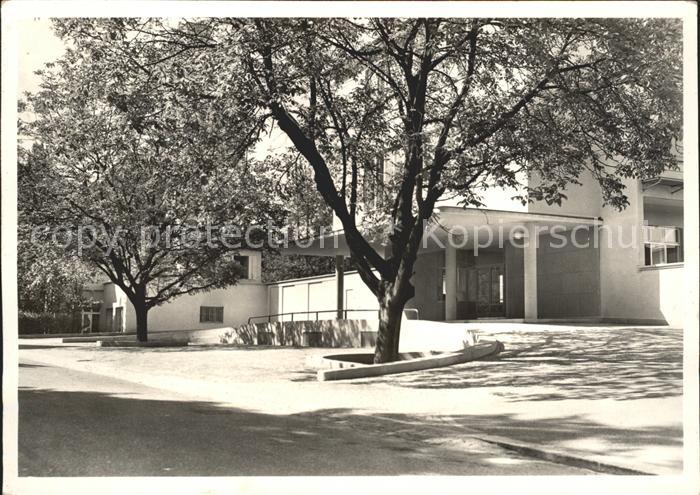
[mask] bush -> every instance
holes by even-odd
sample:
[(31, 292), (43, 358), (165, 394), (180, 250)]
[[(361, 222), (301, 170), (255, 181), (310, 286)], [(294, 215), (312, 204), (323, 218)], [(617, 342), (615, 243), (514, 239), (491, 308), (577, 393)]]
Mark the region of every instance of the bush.
[(73, 314), (47, 313), (36, 313), (24, 311), (20, 311), (18, 319), (18, 335), (54, 334), (71, 333), (80, 333), (81, 327), (81, 318), (80, 313)]

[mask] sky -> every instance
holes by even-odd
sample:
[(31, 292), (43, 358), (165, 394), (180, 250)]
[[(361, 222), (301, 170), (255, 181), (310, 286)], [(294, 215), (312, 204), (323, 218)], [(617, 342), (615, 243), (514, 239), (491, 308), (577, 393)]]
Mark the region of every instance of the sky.
[[(50, 18), (34, 18), (20, 22), (19, 43), (18, 91), (21, 96), (25, 91), (34, 92), (39, 88), (40, 77), (33, 73), (42, 68), (45, 63), (55, 61), (64, 53), (65, 49), (63, 42), (53, 32)], [(270, 135), (264, 135), (251, 154), (260, 161), (272, 152), (282, 151), (291, 144), (288, 139), (276, 126)], [(516, 190), (489, 189), (482, 192), (482, 198), (489, 208), (520, 211), (524, 208), (519, 202), (511, 199)], [(458, 199), (448, 199), (440, 203), (447, 205), (457, 205)]]
[(42, 68), (45, 63), (58, 59), (63, 53), (65, 49), (62, 41), (52, 31), (50, 18), (35, 18), (33, 19), (20, 21), (19, 42), (18, 92), (21, 94), (26, 91), (34, 92), (39, 88), (40, 78), (33, 72)]
[[(18, 84), (18, 94), (22, 95), (26, 91), (33, 92), (38, 90), (41, 80), (34, 72), (42, 68), (45, 63), (54, 61), (61, 57), (65, 50), (64, 42), (54, 34), (50, 18), (36, 18), (19, 21), (20, 27), (19, 31)], [(255, 150), (254, 155), (257, 159), (262, 159), (271, 151), (280, 151), (288, 146), (289, 142), (278, 129), (274, 129), (271, 136), (265, 135)]]

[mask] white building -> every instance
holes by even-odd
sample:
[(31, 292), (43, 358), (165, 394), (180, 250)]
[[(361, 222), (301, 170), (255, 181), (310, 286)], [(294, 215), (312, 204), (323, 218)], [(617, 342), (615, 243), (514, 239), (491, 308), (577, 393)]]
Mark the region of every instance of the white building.
[[(582, 185), (571, 185), (566, 192), (568, 199), (560, 206), (536, 202), (526, 206), (508, 199), (515, 191), (497, 191), (486, 198), (486, 208), (466, 209), (443, 203), (437, 209), (437, 217), (444, 228), (429, 234), (419, 253), (414, 276), (415, 296), (407, 305), (415, 319), (450, 321), (500, 318), (527, 321), (552, 320), (682, 325), (685, 284), (683, 273), (683, 172), (668, 171), (652, 181), (628, 180), (625, 186), (630, 205), (621, 212), (602, 206), (601, 188), (592, 177), (581, 177)], [(252, 322), (349, 318), (376, 318), (377, 302), (356, 273), (341, 273), (264, 284), (261, 279), (261, 253), (248, 250), (240, 254), (247, 257), (248, 275), (235, 286), (181, 297), (149, 311), (149, 330), (187, 330), (237, 326)], [(134, 332), (136, 324), (133, 308), (121, 290), (107, 282), (101, 289), (103, 302), (97, 327), (103, 331)], [(287, 248), (288, 253), (341, 257), (350, 255), (340, 231), (336, 248), (329, 239), (315, 239), (307, 248)], [(460, 247), (447, 242), (448, 232), (468, 234)], [(536, 237), (539, 242), (522, 242)]]

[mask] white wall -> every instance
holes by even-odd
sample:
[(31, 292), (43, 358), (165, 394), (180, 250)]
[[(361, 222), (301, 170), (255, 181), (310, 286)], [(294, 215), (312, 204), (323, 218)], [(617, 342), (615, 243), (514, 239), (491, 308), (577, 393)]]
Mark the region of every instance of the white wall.
[[(262, 282), (241, 280), (237, 285), (226, 288), (178, 297), (160, 306), (152, 308), (148, 314), (148, 323), (149, 331), (182, 331), (215, 328), (241, 325), (247, 323), (248, 317), (267, 314), (267, 288)], [(133, 306), (120, 289), (111, 284), (106, 284), (107, 289), (105, 293), (115, 294), (107, 307), (123, 307), (124, 331), (129, 332), (136, 332), (136, 318)], [(223, 322), (214, 322), (200, 323), (200, 306), (220, 306), (224, 308)]]
[[(250, 316), (267, 314), (267, 290), (265, 285), (259, 282), (251, 281), (240, 281), (237, 285), (228, 288), (209, 291), (192, 295), (181, 296), (163, 305), (155, 307), (149, 311), (148, 320), (149, 329), (153, 331), (206, 329), (245, 324)], [(200, 306), (223, 306), (223, 322), (216, 322), (200, 323)], [(135, 331), (135, 320), (130, 330)], [(129, 307), (132, 313), (134, 308)]]
[[(600, 316), (607, 319), (632, 321), (637, 320), (665, 320), (673, 326), (680, 326), (682, 321), (682, 309), (679, 302), (683, 300), (683, 267), (643, 267), (643, 237), (641, 228), (644, 218), (644, 196), (676, 200), (674, 211), (668, 210), (664, 216), (679, 217), (678, 205), (682, 205), (682, 192), (670, 196), (666, 189), (659, 187), (643, 192), (641, 182), (635, 179), (624, 180), (626, 194), (630, 205), (620, 212), (609, 206), (603, 207), (600, 186), (590, 173), (586, 172), (580, 179), (582, 185), (570, 185), (566, 191), (568, 198), (560, 206), (537, 202), (530, 205), (529, 212), (572, 215), (603, 218), (603, 225), (598, 235), (600, 263)], [(664, 207), (656, 206), (654, 214), (658, 216)]]
[[(247, 279), (242, 279), (234, 286), (178, 297), (162, 305), (151, 309), (148, 314), (149, 331), (179, 331), (214, 328), (228, 326), (236, 326), (245, 324), (250, 316), (264, 315), (268, 313), (268, 303), (267, 286), (261, 282), (261, 252), (251, 250), (240, 250), (240, 255), (249, 257)], [(129, 332), (136, 332), (136, 318), (133, 306), (122, 290), (111, 283), (105, 283), (104, 314), (101, 318), (106, 319), (106, 308), (112, 307), (114, 312), (117, 307), (123, 307), (124, 331)], [(200, 323), (200, 306), (224, 307), (223, 322)]]
[[(305, 314), (294, 315), (294, 319), (303, 319), (307, 314), (310, 319), (315, 319), (315, 311), (335, 310), (337, 302), (337, 292), (335, 274), (326, 275), (279, 282), (268, 285), (269, 301), (269, 314), (300, 312)], [(347, 272), (344, 277), (344, 287), (345, 309), (371, 309), (372, 313), (348, 312), (348, 318), (373, 318), (377, 316), (372, 312), (378, 308), (377, 300), (361, 279), (357, 272)], [(323, 313), (318, 316), (328, 319), (336, 318), (334, 313)], [(292, 316), (285, 316), (278, 319), (284, 321), (290, 321)]]
[[(555, 204), (549, 205), (543, 201), (536, 201), (528, 205), (527, 211), (531, 213), (550, 214), (578, 216), (591, 217), (600, 217), (602, 208), (602, 194), (600, 186), (597, 180), (588, 171), (584, 171), (578, 179), (581, 184), (569, 184), (563, 192), (568, 198), (563, 200), (561, 206)], [(537, 173), (533, 173), (530, 178), (530, 185), (534, 187), (541, 182), (540, 178)]]
[(605, 228), (600, 232), (600, 272), (601, 294), (601, 316), (605, 318), (625, 320), (666, 320), (670, 325), (678, 327), (682, 325), (683, 311), (680, 303), (684, 300), (685, 286), (682, 266), (668, 267), (644, 267), (642, 226), (643, 220), (643, 197), (641, 183), (633, 179), (626, 180), (627, 194), (630, 204), (626, 209), (620, 212), (610, 207), (603, 208), (602, 213)]
[[(524, 212), (528, 211), (528, 206), (522, 204), (522, 202), (512, 198), (524, 193), (524, 187), (512, 188), (490, 187), (485, 189), (481, 189), (476, 191), (485, 209), (507, 211)], [(442, 206), (460, 206), (461, 196), (452, 196), (446, 194), (436, 205), (437, 207)], [(520, 178), (524, 183), (525, 176)]]

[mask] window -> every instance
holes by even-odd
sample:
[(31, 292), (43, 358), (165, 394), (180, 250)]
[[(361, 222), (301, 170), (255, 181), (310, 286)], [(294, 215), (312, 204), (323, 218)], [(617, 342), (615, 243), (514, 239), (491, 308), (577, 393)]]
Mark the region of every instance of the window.
[(200, 323), (206, 323), (210, 322), (223, 323), (223, 307), (214, 307), (200, 306)]
[(363, 168), (364, 174), (362, 188), (362, 200), (365, 208), (368, 212), (381, 207), (381, 203), (383, 192), (385, 166), (384, 157), (381, 155), (377, 155), (368, 161)]
[(249, 271), (249, 257), (247, 256), (235, 256), (234, 259), (237, 263), (241, 265), (243, 269), (241, 277), (242, 279), (246, 279), (250, 278)]
[(652, 266), (683, 262), (683, 250), (682, 229), (678, 227), (654, 226), (644, 226), (644, 266)]
[(439, 281), (440, 279), (440, 284), (438, 290), (438, 301), (444, 301), (446, 298), (446, 272), (445, 268), (441, 268)]

